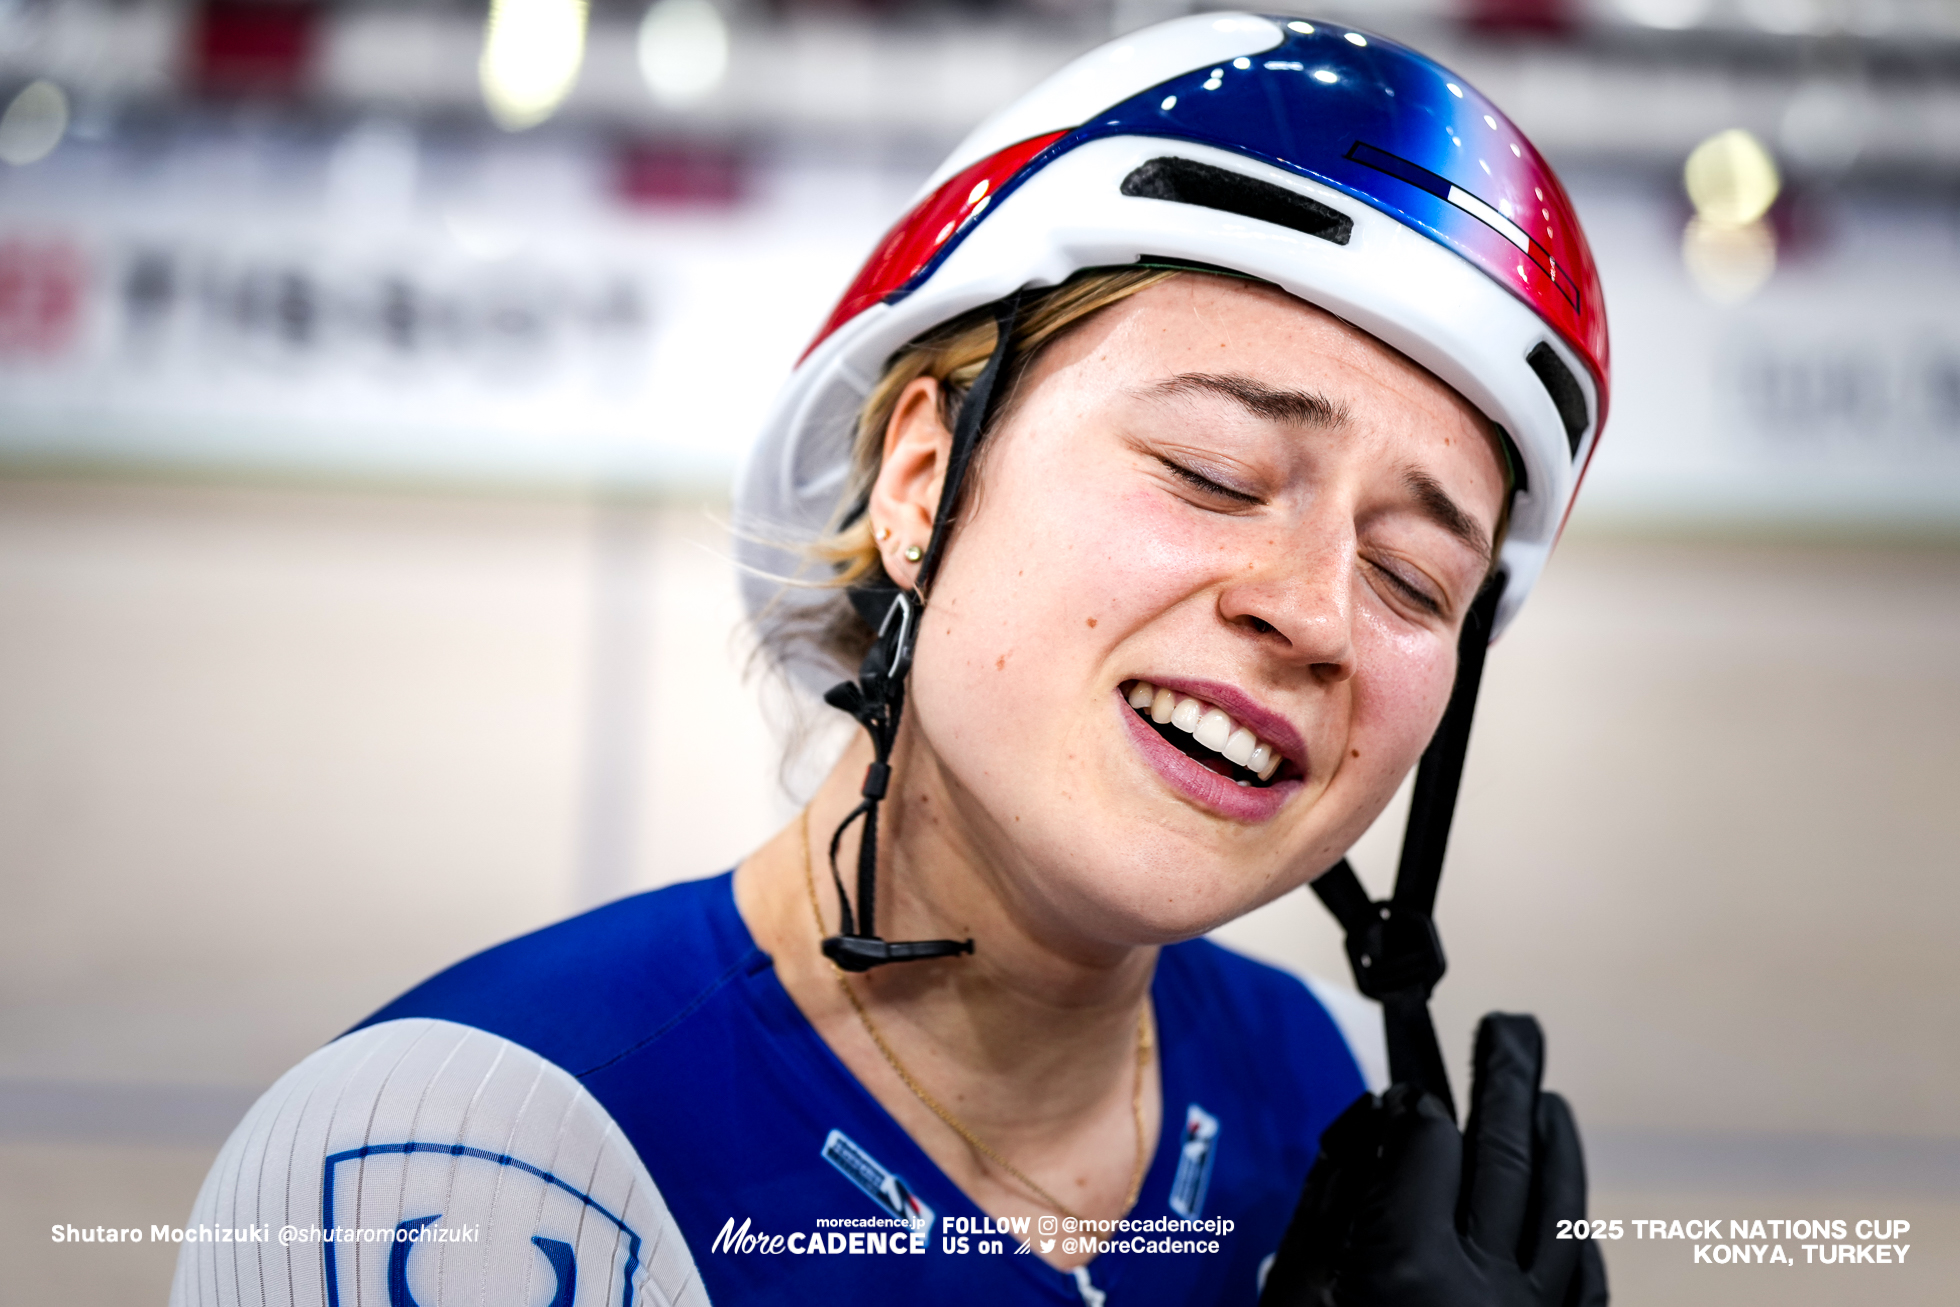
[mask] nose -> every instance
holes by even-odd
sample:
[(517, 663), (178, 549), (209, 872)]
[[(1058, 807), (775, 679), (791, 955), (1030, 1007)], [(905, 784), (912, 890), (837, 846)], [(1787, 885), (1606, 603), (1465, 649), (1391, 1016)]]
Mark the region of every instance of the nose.
[(1350, 533), (1332, 532), (1320, 536), (1303, 550), (1295, 542), (1275, 541), (1269, 550), (1241, 559), (1237, 573), (1227, 581), (1219, 595), (1218, 611), (1222, 620), (1257, 640), (1288, 662), (1307, 667), (1318, 680), (1331, 683), (1349, 679), (1355, 672), (1354, 602), (1357, 562), (1356, 544)]

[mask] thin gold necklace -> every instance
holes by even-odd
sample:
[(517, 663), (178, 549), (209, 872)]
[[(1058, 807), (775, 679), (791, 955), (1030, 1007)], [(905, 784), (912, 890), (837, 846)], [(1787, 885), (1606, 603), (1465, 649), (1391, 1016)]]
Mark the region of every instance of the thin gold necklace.
[[(941, 1104), (907, 1070), (884, 1039), (842, 970), (825, 958), (835, 978), (871, 1040), (908, 1090), (977, 1152), (1059, 1215), (1074, 1220), (1083, 1219), (1010, 1162)], [(1150, 1005), (1146, 1000), (1138, 1013), (1136, 1073), (1132, 1097), (1132, 1113), (1135, 1130), (1136, 1160), (1121, 1212), (1126, 1215), (1137, 1202), (1147, 1167), (1143, 1102), (1144, 1079), (1153, 1047)], [(824, 937), (825, 929), (816, 889), (809, 831), (810, 812), (807, 806), (801, 816), (802, 848), (806, 885), (819, 940)]]

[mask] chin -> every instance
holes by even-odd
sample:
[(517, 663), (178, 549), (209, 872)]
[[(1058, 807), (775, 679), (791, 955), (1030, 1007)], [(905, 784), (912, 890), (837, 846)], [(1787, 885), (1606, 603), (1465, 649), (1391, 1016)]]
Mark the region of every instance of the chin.
[(1174, 943), (1200, 936), (1268, 901), (1275, 893), (1271, 882), (1242, 870), (1218, 866), (1200, 870), (1190, 863), (1175, 869), (1140, 868), (1134, 862), (1124, 865), (1087, 866), (1077, 863), (1069, 873), (1055, 877), (1045, 895), (1050, 909), (1082, 935), (1115, 945), (1152, 946)]

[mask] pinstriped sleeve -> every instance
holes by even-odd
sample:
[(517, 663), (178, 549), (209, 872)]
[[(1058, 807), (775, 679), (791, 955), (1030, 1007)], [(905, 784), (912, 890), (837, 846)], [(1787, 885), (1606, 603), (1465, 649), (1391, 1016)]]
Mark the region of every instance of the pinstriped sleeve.
[(255, 1105), (227, 1141), (199, 1192), (176, 1269), (170, 1307), (539, 1307), (709, 1307), (690, 1252), (648, 1170), (602, 1106), (566, 1072), (511, 1041), (453, 1022), (416, 1018), (369, 1026), (319, 1050), (281, 1078)]

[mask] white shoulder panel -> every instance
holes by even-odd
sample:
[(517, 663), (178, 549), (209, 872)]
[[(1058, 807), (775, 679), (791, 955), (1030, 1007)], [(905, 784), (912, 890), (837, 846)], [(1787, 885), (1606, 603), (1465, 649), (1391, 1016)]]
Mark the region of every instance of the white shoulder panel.
[(457, 1023), (410, 1018), (369, 1027), (322, 1048), (280, 1079), (255, 1105), (227, 1141), (199, 1193), (176, 1269), (171, 1307), (615, 1307), (708, 1307), (709, 1301), (680, 1231), (637, 1153), (599, 1103), (565, 1071), (510, 1041)]
[(930, 193), (951, 176), (1006, 147), (1044, 133), (1074, 128), (1095, 114), (1172, 77), (1209, 63), (1220, 63), (1268, 50), (1280, 43), (1285, 33), (1268, 18), (1240, 13), (1206, 13), (1163, 23), (1100, 46), (1063, 67), (1035, 88), (980, 124), (926, 182), (915, 199)]
[(1302, 980), (1334, 1021), (1355, 1059), (1369, 1091), (1376, 1094), (1384, 1092), (1390, 1084), (1383, 1012), (1379, 1003), (1346, 986), (1302, 973)]

